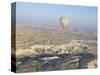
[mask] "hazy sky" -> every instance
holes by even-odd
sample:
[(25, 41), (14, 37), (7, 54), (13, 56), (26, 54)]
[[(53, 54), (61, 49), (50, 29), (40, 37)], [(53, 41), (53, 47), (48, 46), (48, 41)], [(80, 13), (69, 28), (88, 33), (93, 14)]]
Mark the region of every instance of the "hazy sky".
[(66, 16), (68, 17), (70, 22), (69, 26), (73, 28), (80, 29), (95, 30), (96, 30), (97, 24), (97, 9), (96, 7), (82, 6), (65, 5), (51, 4), (35, 3), (19, 2), (17, 2), (16, 11), (16, 18), (17, 24), (30, 25), (45, 26), (55, 26), (56, 28), (56, 25), (59, 25), (59, 17), (62, 16)]

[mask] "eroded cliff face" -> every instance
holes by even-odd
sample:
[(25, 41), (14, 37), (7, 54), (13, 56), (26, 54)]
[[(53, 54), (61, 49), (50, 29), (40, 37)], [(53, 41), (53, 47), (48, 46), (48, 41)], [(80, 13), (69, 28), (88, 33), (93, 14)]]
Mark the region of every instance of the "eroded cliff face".
[(82, 43), (80, 43), (76, 41), (72, 41), (66, 44), (56, 45), (34, 45), (29, 48), (31, 49), (23, 49), (25, 50), (21, 49), (18, 49), (16, 53), (17, 56), (24, 56), (35, 55), (48, 54), (54, 55), (61, 54), (73, 54), (82, 53), (88, 51), (89, 49), (88, 45), (86, 45)]
[(91, 41), (77, 40), (72, 40), (68, 43), (67, 43), (59, 45), (34, 45), (29, 47), (31, 48), (27, 49), (19, 49), (16, 51), (17, 59), (16, 58), (17, 62), (16, 64), (17, 68), (17, 72), (29, 72), (34, 71), (32, 72), (39, 71), (47, 71), (60, 70), (75, 69), (79, 69), (96, 68), (97, 66), (97, 61), (96, 57), (97, 58), (96, 54), (92, 51), (91, 50), (91, 46), (88, 46), (90, 45), (85, 43), (88, 42), (92, 43), (91, 42), (93, 43), (95, 41)]

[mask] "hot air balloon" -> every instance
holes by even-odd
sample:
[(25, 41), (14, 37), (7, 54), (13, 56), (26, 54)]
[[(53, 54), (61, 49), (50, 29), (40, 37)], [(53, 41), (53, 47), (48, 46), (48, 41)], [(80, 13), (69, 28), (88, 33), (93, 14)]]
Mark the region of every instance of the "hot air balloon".
[(59, 19), (61, 27), (63, 28), (69, 24), (69, 20), (68, 17), (64, 16), (61, 16)]

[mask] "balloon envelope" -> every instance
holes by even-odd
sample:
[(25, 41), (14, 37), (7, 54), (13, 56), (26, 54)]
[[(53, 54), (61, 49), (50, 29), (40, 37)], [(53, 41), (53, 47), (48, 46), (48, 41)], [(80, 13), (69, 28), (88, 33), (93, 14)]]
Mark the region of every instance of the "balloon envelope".
[(61, 16), (59, 20), (61, 25), (63, 28), (69, 24), (69, 19), (65, 16)]

